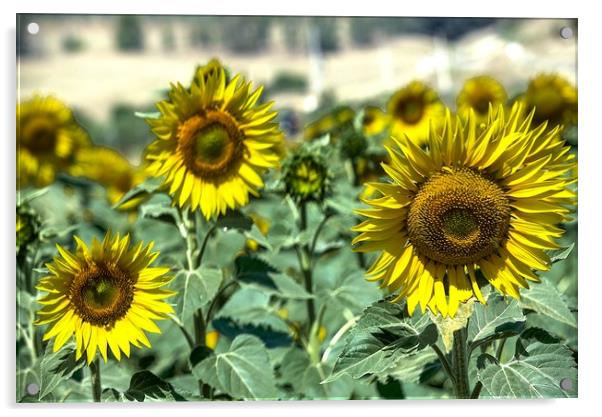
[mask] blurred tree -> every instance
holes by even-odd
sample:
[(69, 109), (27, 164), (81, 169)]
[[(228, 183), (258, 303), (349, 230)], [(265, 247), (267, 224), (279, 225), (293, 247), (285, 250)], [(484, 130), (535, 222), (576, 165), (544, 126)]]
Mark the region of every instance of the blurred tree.
[(225, 47), (233, 52), (244, 53), (248, 53), (260, 51), (266, 47), (269, 26), (271, 22), (269, 17), (229, 16), (222, 18), (221, 32), (222, 36), (222, 41)]
[(62, 39), (62, 48), (65, 52), (70, 53), (75, 53), (80, 52), (85, 49), (85, 45), (81, 38), (77, 37), (73, 35), (68, 35)]
[(138, 51), (144, 49), (144, 36), (140, 16), (132, 15), (123, 15), (118, 17), (116, 37), (117, 48), (122, 51)]
[(329, 53), (338, 51), (340, 47), (340, 42), (338, 30), (338, 18), (334, 17), (314, 17), (311, 22), (316, 27), (319, 32), (320, 49), (324, 53)]

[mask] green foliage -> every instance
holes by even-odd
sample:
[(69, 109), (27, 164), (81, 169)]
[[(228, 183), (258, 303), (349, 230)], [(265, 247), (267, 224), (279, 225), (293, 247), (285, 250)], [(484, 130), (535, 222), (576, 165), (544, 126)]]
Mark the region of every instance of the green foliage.
[(544, 278), (541, 283), (532, 285), (530, 289), (522, 291), (519, 305), (524, 309), (532, 310), (538, 313), (571, 326), (577, 329), (577, 322), (576, 315), (570, 309), (566, 299), (552, 283)]
[(77, 37), (73, 35), (67, 35), (62, 41), (62, 47), (65, 52), (72, 53), (82, 52), (85, 48), (85, 44), (82, 39)]
[(133, 15), (123, 15), (118, 17), (116, 32), (116, 48), (122, 51), (139, 51), (144, 49), (144, 35), (140, 16)]
[[(494, 398), (548, 398), (571, 397), (576, 396), (576, 383), (577, 377), (576, 364), (571, 352), (567, 347), (557, 343), (547, 343), (536, 342), (529, 345), (523, 353), (516, 356), (510, 361), (503, 363), (483, 357), (481, 367), (478, 372), (478, 379), (483, 384), (484, 396)], [(571, 389), (563, 389), (560, 383), (564, 380), (569, 381), (564, 383)]]
[(436, 327), (425, 315), (418, 318), (406, 318), (403, 306), (384, 300), (376, 303), (366, 309), (349, 335), (346, 345), (335, 364), (332, 374), (326, 381), (334, 380), (344, 373), (356, 378), (375, 375), (382, 378), (388, 375), (392, 368), (398, 366), (398, 361), (408, 355), (413, 354), (436, 342), (438, 337)]
[(206, 305), (212, 300), (219, 289), (223, 279), (222, 270), (206, 266), (202, 266), (195, 270), (182, 270), (178, 271), (175, 278), (172, 282), (172, 289), (177, 292), (175, 299), (175, 307), (176, 313), (182, 321), (186, 320), (192, 316), (196, 310)]
[(307, 81), (305, 76), (299, 74), (288, 72), (278, 72), (271, 83), (268, 88), (268, 90), (271, 94), (291, 92), (304, 92), (307, 88)]
[(471, 349), (493, 340), (519, 334), (523, 329), (525, 324), (526, 318), (518, 304), (512, 300), (508, 300), (494, 293), (492, 293), (487, 301), (487, 305), (475, 304), (474, 312), (470, 319), (468, 327), (468, 339), (471, 343)]
[(235, 338), (227, 352), (218, 353), (205, 359), (193, 368), (193, 373), (196, 377), (219, 391), (236, 399), (271, 400), (277, 399), (278, 392), (274, 375), (269, 359), (268, 352), (264, 345), (258, 338), (248, 335), (242, 335)]

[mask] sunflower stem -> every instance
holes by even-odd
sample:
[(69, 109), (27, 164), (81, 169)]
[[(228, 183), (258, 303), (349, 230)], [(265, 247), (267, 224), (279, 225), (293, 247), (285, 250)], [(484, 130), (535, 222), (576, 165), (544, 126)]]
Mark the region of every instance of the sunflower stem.
[(469, 399), (471, 394), (469, 386), (468, 367), (467, 329), (467, 326), (454, 332), (453, 336), (452, 359), (452, 371), (455, 377), (452, 379), (454, 386), (454, 392), (457, 399)]
[(182, 218), (184, 225), (185, 231), (186, 249), (186, 253), (188, 268), (191, 271), (195, 270), (198, 266), (194, 255), (198, 245), (196, 221), (194, 214), (188, 210), (181, 212)]
[[(297, 253), (300, 266), (304, 279), (305, 289), (309, 294), (313, 294), (313, 288), (312, 265), (310, 250), (306, 244), (297, 246)], [(306, 303), (307, 305), (307, 311), (309, 322), (308, 329), (310, 332), (316, 318), (315, 306), (313, 298), (308, 298)], [(300, 232), (303, 233), (307, 228), (307, 204), (305, 201), (301, 203), (300, 212)]]
[(102, 391), (101, 380), (100, 359), (97, 357), (90, 365), (91, 376), (92, 384), (92, 390), (93, 398), (94, 402), (101, 402), (101, 395)]

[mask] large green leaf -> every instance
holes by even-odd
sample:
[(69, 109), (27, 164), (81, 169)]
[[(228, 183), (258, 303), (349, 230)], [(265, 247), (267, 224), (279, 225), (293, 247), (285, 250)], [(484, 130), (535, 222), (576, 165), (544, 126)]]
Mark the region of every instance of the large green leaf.
[(76, 361), (75, 354), (74, 343), (70, 342), (57, 352), (51, 352), (49, 347), (41, 360), (40, 367), (40, 384), (39, 399), (42, 399), (52, 392), (58, 385), (72, 376), (74, 372), (83, 367), (85, 362), (83, 357)]
[(179, 228), (182, 222), (181, 218), (180, 213), (177, 208), (168, 203), (148, 203), (150, 204), (145, 204), (140, 207), (140, 217), (154, 219), (174, 225)]
[(113, 208), (118, 208), (129, 201), (137, 197), (145, 195), (149, 195), (157, 191), (161, 185), (163, 181), (163, 177), (152, 177), (147, 179), (135, 187), (124, 194), (118, 202), (114, 204)]
[(396, 367), (391, 369), (388, 375), (405, 383), (408, 382), (417, 383), (426, 380), (441, 368), (441, 365), (435, 352), (431, 349), (424, 349), (414, 354), (405, 356), (396, 362)]
[(194, 271), (186, 270), (182, 270), (178, 271), (175, 278), (172, 283), (172, 289), (177, 292), (175, 299), (175, 307), (177, 315), (183, 321), (190, 317), (197, 309), (202, 307), (211, 301), (218, 291), (223, 278), (221, 269), (202, 266)]
[(349, 399), (353, 390), (353, 381), (350, 377), (346, 376), (327, 383), (322, 383), (326, 376), (330, 374), (332, 370), (332, 365), (325, 363), (312, 364), (309, 356), (307, 352), (297, 347), (292, 347), (284, 356), (280, 370), (281, 377), (278, 383), (290, 385), (296, 393), (298, 398), (305, 399)]
[(370, 375), (385, 376), (394, 369), (403, 358), (421, 350), (437, 341), (438, 335), (436, 328), (426, 315), (409, 318), (405, 316), (404, 306), (384, 300), (376, 303), (366, 309), (347, 338), (347, 342), (336, 362), (331, 376), (324, 381), (327, 382), (332, 381), (344, 374), (348, 374), (355, 379)]
[(128, 389), (124, 394), (126, 398), (133, 401), (134, 400), (142, 402), (147, 398), (152, 399), (179, 400), (184, 400), (184, 398), (176, 392), (171, 384), (163, 380), (148, 370), (144, 370), (135, 373), (130, 380), (130, 385)]
[(258, 338), (248, 335), (242, 335), (235, 338), (227, 352), (221, 353), (208, 357), (193, 368), (193, 375), (218, 390), (226, 393), (234, 398), (252, 400), (272, 400), (278, 398), (278, 393), (273, 372), (265, 346)]
[(468, 340), (471, 341), (473, 347), (490, 340), (503, 337), (519, 334), (524, 327), (526, 319), (520, 307), (516, 301), (512, 299), (507, 299), (493, 293), (488, 298), (486, 306), (475, 302), (474, 312), (469, 321), (468, 330)]
[(541, 283), (532, 285), (530, 289), (521, 291), (521, 298), (518, 304), (525, 309), (529, 309), (574, 327), (577, 328), (577, 322), (575, 314), (571, 312), (564, 297), (552, 283), (544, 279)]
[(561, 387), (561, 381), (565, 380), (570, 381), (569, 385), (575, 386), (577, 375), (576, 364), (569, 349), (561, 344), (545, 344), (538, 341), (526, 347), (526, 356), (514, 359), (506, 363), (498, 363), (492, 360), (484, 361), (484, 365), (477, 372), (478, 379), (483, 385), (482, 395), (493, 398), (547, 398), (570, 397), (576, 396), (576, 388), (566, 390)]

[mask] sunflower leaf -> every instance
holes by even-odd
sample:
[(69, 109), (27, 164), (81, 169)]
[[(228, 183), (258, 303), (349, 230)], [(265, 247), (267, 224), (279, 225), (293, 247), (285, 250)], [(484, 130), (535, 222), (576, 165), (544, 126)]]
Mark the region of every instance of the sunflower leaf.
[(572, 243), (570, 245), (564, 248), (558, 249), (559, 250), (550, 251), (549, 255), (550, 257), (550, 262), (553, 263), (561, 261), (569, 257), (573, 250), (575, 245), (576, 244)]
[(256, 336), (265, 344), (267, 348), (273, 348), (286, 346), (290, 346), (292, 342), (292, 338), (288, 332), (273, 329), (268, 324), (241, 324), (230, 318), (222, 317), (212, 321), (213, 328), (219, 332), (219, 334), (227, 337), (233, 339), (240, 335), (245, 334)]
[(471, 350), (479, 345), (495, 339), (506, 337), (519, 334), (523, 329), (525, 325), (526, 318), (517, 302), (513, 300), (508, 300), (492, 292), (487, 301), (486, 305), (475, 303), (474, 312), (470, 319), (468, 326), (468, 339), (471, 343)]
[(357, 324), (350, 332), (347, 338), (347, 342), (336, 362), (331, 375), (322, 382), (331, 382), (343, 375), (347, 374), (356, 379), (372, 375), (383, 377), (389, 375), (403, 359), (418, 352), (437, 341), (438, 335), (436, 325), (431, 323), (427, 315), (407, 317), (404, 306), (386, 300), (382, 300), (365, 309)]
[(149, 204), (145, 204), (140, 207), (140, 217), (154, 219), (175, 225), (177, 228), (182, 223), (179, 211), (174, 207), (170, 205), (161, 203), (153, 203)]
[(171, 384), (163, 380), (148, 370), (144, 370), (135, 373), (130, 380), (130, 385), (128, 389), (124, 394), (127, 399), (131, 401), (135, 400), (141, 402), (147, 399), (163, 399), (167, 401), (180, 401), (185, 399), (176, 392)]
[(135, 117), (141, 118), (144, 119), (159, 119), (161, 116), (161, 112), (141, 112), (135, 111), (137, 112), (134, 112)]
[(83, 357), (78, 360), (75, 359), (75, 346), (72, 341), (56, 352), (50, 352), (48, 348), (41, 361), (40, 366), (40, 389), (38, 398), (42, 399), (52, 392), (61, 382), (68, 379), (78, 370), (84, 366), (85, 362)]
[(223, 279), (223, 275), (221, 269), (203, 266), (195, 270), (182, 270), (178, 271), (175, 278), (172, 282), (172, 289), (177, 292), (175, 299), (175, 305), (176, 313), (181, 320), (184, 321), (191, 316), (199, 308), (203, 307), (211, 301), (218, 291)]
[(278, 392), (273, 371), (269, 359), (268, 352), (261, 340), (254, 336), (248, 335), (240, 335), (234, 339), (228, 351), (207, 357), (191, 370), (196, 378), (220, 391), (226, 393), (236, 399), (260, 400), (275, 400), (278, 396)]
[(147, 179), (130, 190), (124, 194), (118, 202), (114, 204), (112, 208), (117, 209), (124, 204), (135, 198), (144, 195), (151, 194), (159, 189), (163, 181), (163, 177), (152, 177)]
[(250, 217), (246, 216), (240, 211), (236, 210), (227, 212), (226, 215), (220, 216), (216, 223), (216, 226), (222, 228), (231, 228), (243, 231), (250, 231), (253, 225), (253, 221)]
[(530, 289), (521, 291), (521, 298), (519, 302), (520, 307), (531, 310), (571, 326), (577, 329), (577, 324), (576, 315), (570, 309), (565, 299), (556, 287), (550, 281), (543, 279), (541, 283), (532, 286)]
[(494, 360), (478, 360), (480, 367), (477, 372), (477, 378), (483, 385), (482, 396), (496, 399), (519, 398), (545, 398), (576, 397), (576, 391), (575, 384), (577, 376), (576, 364), (569, 349), (565, 346), (556, 343), (548, 344), (536, 342), (527, 347), (524, 355), (505, 363), (500, 363)]

